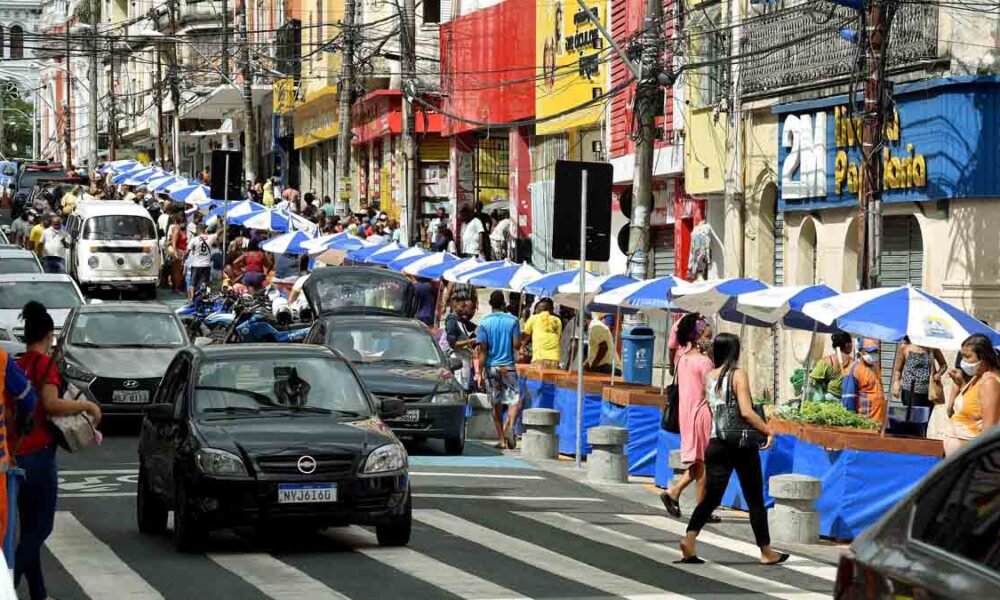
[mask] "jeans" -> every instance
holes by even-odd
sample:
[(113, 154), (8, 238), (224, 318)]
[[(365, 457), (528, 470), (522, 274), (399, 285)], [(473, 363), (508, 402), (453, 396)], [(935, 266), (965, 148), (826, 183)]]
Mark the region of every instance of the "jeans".
[(62, 274), (66, 273), (65, 266), (65, 259), (57, 256), (46, 256), (42, 258), (42, 262), (45, 273)]
[(15, 556), (15, 571), (14, 578), (15, 588), (19, 585), (22, 575), (27, 579), (31, 600), (42, 600), (48, 596), (45, 586), (41, 562), (41, 549), (46, 539), (52, 533), (56, 504), (58, 483), (55, 446), (26, 455), (17, 457), (18, 466), (25, 470), (26, 478), (21, 484), (18, 499), (20, 529), (20, 537)]
[(749, 511), (751, 525), (758, 548), (770, 545), (769, 529), (763, 494), (763, 479), (759, 451), (754, 448), (740, 448), (713, 437), (705, 451), (705, 464), (707, 482), (705, 499), (695, 508), (686, 531), (701, 531), (710, 516), (720, 505), (734, 468), (737, 474)]

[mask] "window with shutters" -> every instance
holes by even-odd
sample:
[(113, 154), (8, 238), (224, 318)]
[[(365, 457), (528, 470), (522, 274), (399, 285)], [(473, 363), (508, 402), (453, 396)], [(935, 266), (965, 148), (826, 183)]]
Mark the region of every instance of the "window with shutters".
[[(882, 231), (882, 246), (880, 272), (880, 286), (887, 287), (910, 285), (921, 286), (923, 281), (923, 242), (919, 224), (912, 215), (884, 216)], [(897, 344), (883, 343), (881, 349), (881, 365), (883, 384), (886, 391), (890, 390), (890, 383)]]
[(10, 29), (9, 33), (10, 37), (10, 52), (9, 57), (12, 59), (20, 59), (24, 57), (24, 38), (22, 26), (14, 25)]
[(675, 271), (674, 228), (673, 224), (651, 228), (651, 259), (649, 263), (649, 276), (654, 277), (661, 277), (673, 275)]
[(434, 23), (441, 23), (441, 0), (423, 0), (423, 23), (427, 24)]

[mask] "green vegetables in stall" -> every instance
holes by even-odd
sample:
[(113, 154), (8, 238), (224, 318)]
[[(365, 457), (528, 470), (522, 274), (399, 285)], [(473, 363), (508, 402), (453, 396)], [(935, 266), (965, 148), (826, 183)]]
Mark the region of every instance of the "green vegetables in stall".
[(780, 408), (777, 415), (780, 419), (798, 423), (822, 426), (844, 427), (868, 430), (878, 429), (879, 424), (872, 420), (852, 412), (843, 407), (839, 402), (821, 401), (803, 401), (800, 407), (786, 406)]

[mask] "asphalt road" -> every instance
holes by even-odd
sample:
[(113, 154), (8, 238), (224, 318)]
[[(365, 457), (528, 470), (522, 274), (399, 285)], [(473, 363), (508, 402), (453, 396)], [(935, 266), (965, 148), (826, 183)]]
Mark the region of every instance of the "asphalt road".
[[(710, 562), (704, 565), (678, 565), (677, 543), (685, 525), (644, 506), (607, 495), (482, 444), (470, 443), (464, 456), (448, 457), (436, 443), (410, 448), (415, 524), (408, 548), (378, 548), (373, 530), (357, 527), (331, 529), (315, 534), (262, 538), (249, 531), (214, 532), (204, 554), (177, 554), (168, 536), (156, 537), (139, 534), (135, 517), (137, 422), (106, 421), (104, 445), (78, 455), (60, 453), (60, 481), (56, 525), (43, 557), (50, 595), (60, 599), (170, 599), (379, 600), (393, 597), (408, 600), (463, 598), (473, 600), (571, 599), (716, 600), (739, 598), (781, 598), (787, 600), (817, 600), (831, 597), (833, 567), (798, 557), (781, 567), (759, 567), (753, 544), (709, 534), (704, 537), (699, 553)], [(176, 307), (182, 300), (167, 296), (159, 300)]]

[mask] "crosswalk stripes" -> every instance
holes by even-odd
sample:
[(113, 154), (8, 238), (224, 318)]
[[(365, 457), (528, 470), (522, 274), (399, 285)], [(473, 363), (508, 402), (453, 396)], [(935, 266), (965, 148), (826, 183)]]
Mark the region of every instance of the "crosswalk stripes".
[[(703, 530), (698, 536), (698, 543), (711, 545), (751, 557), (759, 558), (759, 548), (754, 544), (719, 535)], [(836, 567), (823, 564), (804, 557), (793, 556), (783, 566), (791, 570), (832, 582), (836, 580)], [(661, 516), (630, 514), (620, 514), (619, 517), (650, 527), (666, 531), (678, 536), (685, 536), (687, 524)]]
[(747, 573), (734, 568), (710, 562), (701, 565), (675, 564), (682, 556), (680, 550), (659, 543), (655, 543), (605, 527), (593, 524), (565, 514), (549, 512), (516, 512), (515, 514), (595, 542), (609, 545), (699, 577), (704, 577), (755, 593), (762, 593), (785, 600), (825, 600), (829, 595), (802, 590), (793, 586)]
[(162, 600), (163, 596), (127, 565), (110, 547), (95, 536), (69, 512), (56, 511), (53, 531), (46, 543), (47, 548), (90, 598), (127, 598), (131, 600)]
[(330, 530), (327, 535), (341, 541), (349, 542), (355, 552), (362, 554), (389, 567), (403, 572), (465, 600), (528, 600), (526, 597), (514, 591), (461, 570), (409, 548), (385, 548), (377, 547), (376, 536), (367, 530), (351, 526), (348, 530)]
[(508, 556), (537, 568), (561, 577), (570, 576), (579, 583), (615, 596), (636, 600), (684, 600), (690, 597), (659, 589), (600, 569), (553, 551), (488, 528), (439, 510), (423, 509), (413, 511), (415, 520), (487, 548), (503, 548)]
[[(724, 597), (773, 598), (779, 600), (821, 600), (828, 567), (807, 559), (773, 568), (780, 576), (770, 577), (757, 567), (709, 562), (702, 565), (673, 564), (681, 554), (673, 545), (647, 540), (634, 524), (672, 533), (676, 526), (661, 517), (629, 514), (608, 515), (593, 523), (593, 513), (509, 511), (511, 527), (500, 530), (497, 519), (484, 519), (488, 526), (469, 514), (432, 509), (414, 509), (414, 522), (424, 526), (414, 529), (415, 547), (380, 547), (372, 530), (354, 526), (327, 530), (308, 546), (309, 561), (295, 551), (274, 555), (258, 548), (243, 552), (226, 545), (226, 536), (203, 556), (178, 554), (178, 561), (199, 561), (197, 570), (209, 576), (205, 597), (213, 597), (211, 573), (226, 573), (227, 597), (242, 589), (242, 596), (275, 600), (371, 600), (385, 596), (385, 590), (342, 579), (346, 572), (368, 581), (393, 580), (395, 586), (419, 586), (422, 598), (457, 598), (461, 600), (523, 600), (546, 597), (570, 584), (589, 590), (588, 597), (633, 600), (707, 600)], [(135, 543), (169, 544), (166, 540), (139, 537), (128, 540), (131, 550), (113, 549), (97, 535), (105, 533), (99, 526), (92, 530), (69, 511), (59, 511), (46, 547), (88, 599), (160, 600), (178, 595), (171, 582), (153, 576), (156, 588), (147, 581), (152, 563), (135, 551)], [(704, 541), (740, 555), (756, 551), (752, 544), (703, 532)], [(607, 556), (633, 556), (665, 566), (648, 579), (642, 567), (621, 568)], [(468, 569), (470, 556), (487, 561), (492, 552), (501, 552), (508, 562), (507, 570)], [(516, 574), (524, 564), (532, 569), (537, 580), (529, 584)], [(545, 535), (522, 535), (534, 522), (547, 528)], [(594, 566), (582, 556), (603, 556)], [(73, 598), (65, 589), (56, 589), (57, 597)], [(552, 549), (542, 539), (556, 539)], [(324, 566), (327, 557), (338, 565)], [(341, 574), (331, 578), (330, 569)]]
[(236, 575), (274, 600), (351, 600), (345, 596), (333, 590), (300, 570), (281, 561), (268, 554), (258, 553), (228, 553), (224, 554), (210, 553), (209, 558), (217, 564)]

